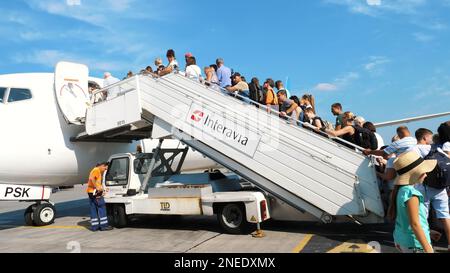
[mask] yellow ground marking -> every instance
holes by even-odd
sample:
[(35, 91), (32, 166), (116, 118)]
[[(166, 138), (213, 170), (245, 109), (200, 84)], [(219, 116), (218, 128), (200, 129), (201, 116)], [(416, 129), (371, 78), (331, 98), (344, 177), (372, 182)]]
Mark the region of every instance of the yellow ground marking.
[(327, 252), (328, 253), (376, 253), (376, 250), (374, 249), (369, 245), (365, 243), (361, 242), (346, 242), (342, 244)]
[(300, 253), (310, 241), (314, 235), (310, 234), (306, 234), (304, 238), (302, 240), (292, 251), (292, 253)]

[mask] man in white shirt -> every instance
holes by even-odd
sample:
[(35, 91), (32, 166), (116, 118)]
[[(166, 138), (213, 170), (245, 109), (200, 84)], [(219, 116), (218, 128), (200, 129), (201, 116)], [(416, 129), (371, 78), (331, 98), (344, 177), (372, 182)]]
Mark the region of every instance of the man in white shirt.
[[(103, 84), (104, 88), (119, 82), (120, 80), (112, 76), (110, 72), (105, 72), (104, 75), (104, 82)], [(120, 88), (118, 87), (115, 87), (107, 89), (107, 98), (108, 100), (112, 99), (117, 96), (120, 91)]]
[(397, 135), (398, 135), (400, 139), (390, 144), (386, 149), (382, 150), (375, 150), (377, 151), (368, 150), (362, 151), (366, 155), (372, 155), (381, 156), (387, 159), (389, 155), (394, 154), (398, 156), (416, 146), (417, 145), (417, 141), (415, 138), (411, 137), (411, 134), (408, 128), (404, 126), (402, 126), (397, 129)]

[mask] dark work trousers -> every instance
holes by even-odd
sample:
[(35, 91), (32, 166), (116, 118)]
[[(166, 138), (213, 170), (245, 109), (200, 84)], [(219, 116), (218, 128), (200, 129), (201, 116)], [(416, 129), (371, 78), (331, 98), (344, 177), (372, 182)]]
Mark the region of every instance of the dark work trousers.
[(90, 211), (91, 217), (91, 229), (94, 231), (108, 227), (108, 222), (106, 209), (106, 205), (105, 201), (103, 197), (97, 198), (91, 194), (89, 194)]

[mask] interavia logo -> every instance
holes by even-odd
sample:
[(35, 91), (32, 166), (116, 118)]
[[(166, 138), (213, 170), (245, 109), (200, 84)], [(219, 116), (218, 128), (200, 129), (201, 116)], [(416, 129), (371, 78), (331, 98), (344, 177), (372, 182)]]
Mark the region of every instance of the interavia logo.
[(215, 148), (226, 149), (226, 146), (215, 146), (218, 140), (223, 144), (249, 156), (254, 157), (261, 140), (261, 136), (236, 122), (232, 120), (229, 114), (225, 116), (222, 111), (217, 112), (211, 110), (200, 104), (193, 103), (190, 108), (186, 116), (185, 121), (200, 131), (195, 130), (191, 132), (191, 136), (200, 140), (209, 145), (213, 145)]
[(212, 118), (210, 115), (207, 115), (203, 123), (203, 125), (207, 128), (211, 129), (213, 132), (218, 133), (222, 135), (230, 140), (232, 140), (244, 146), (247, 146), (249, 140), (248, 137), (243, 136), (242, 134), (231, 128), (229, 128), (222, 122), (217, 119)]
[(194, 111), (191, 117), (192, 120), (196, 122), (198, 122), (203, 118), (204, 114), (202, 111), (197, 110), (195, 111)]

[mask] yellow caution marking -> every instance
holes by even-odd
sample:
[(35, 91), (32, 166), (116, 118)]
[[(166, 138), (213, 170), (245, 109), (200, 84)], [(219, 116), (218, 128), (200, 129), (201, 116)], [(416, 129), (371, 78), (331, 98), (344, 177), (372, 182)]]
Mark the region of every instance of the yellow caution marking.
[(255, 216), (252, 216), (251, 219), (252, 222), (256, 222), (257, 221)]
[(328, 253), (376, 253), (377, 251), (371, 246), (365, 243), (361, 242), (357, 241), (359, 242), (346, 242), (342, 244), (327, 252)]
[(292, 251), (292, 253), (300, 253), (310, 241), (314, 235), (310, 234), (306, 234), (304, 238), (302, 240)]

